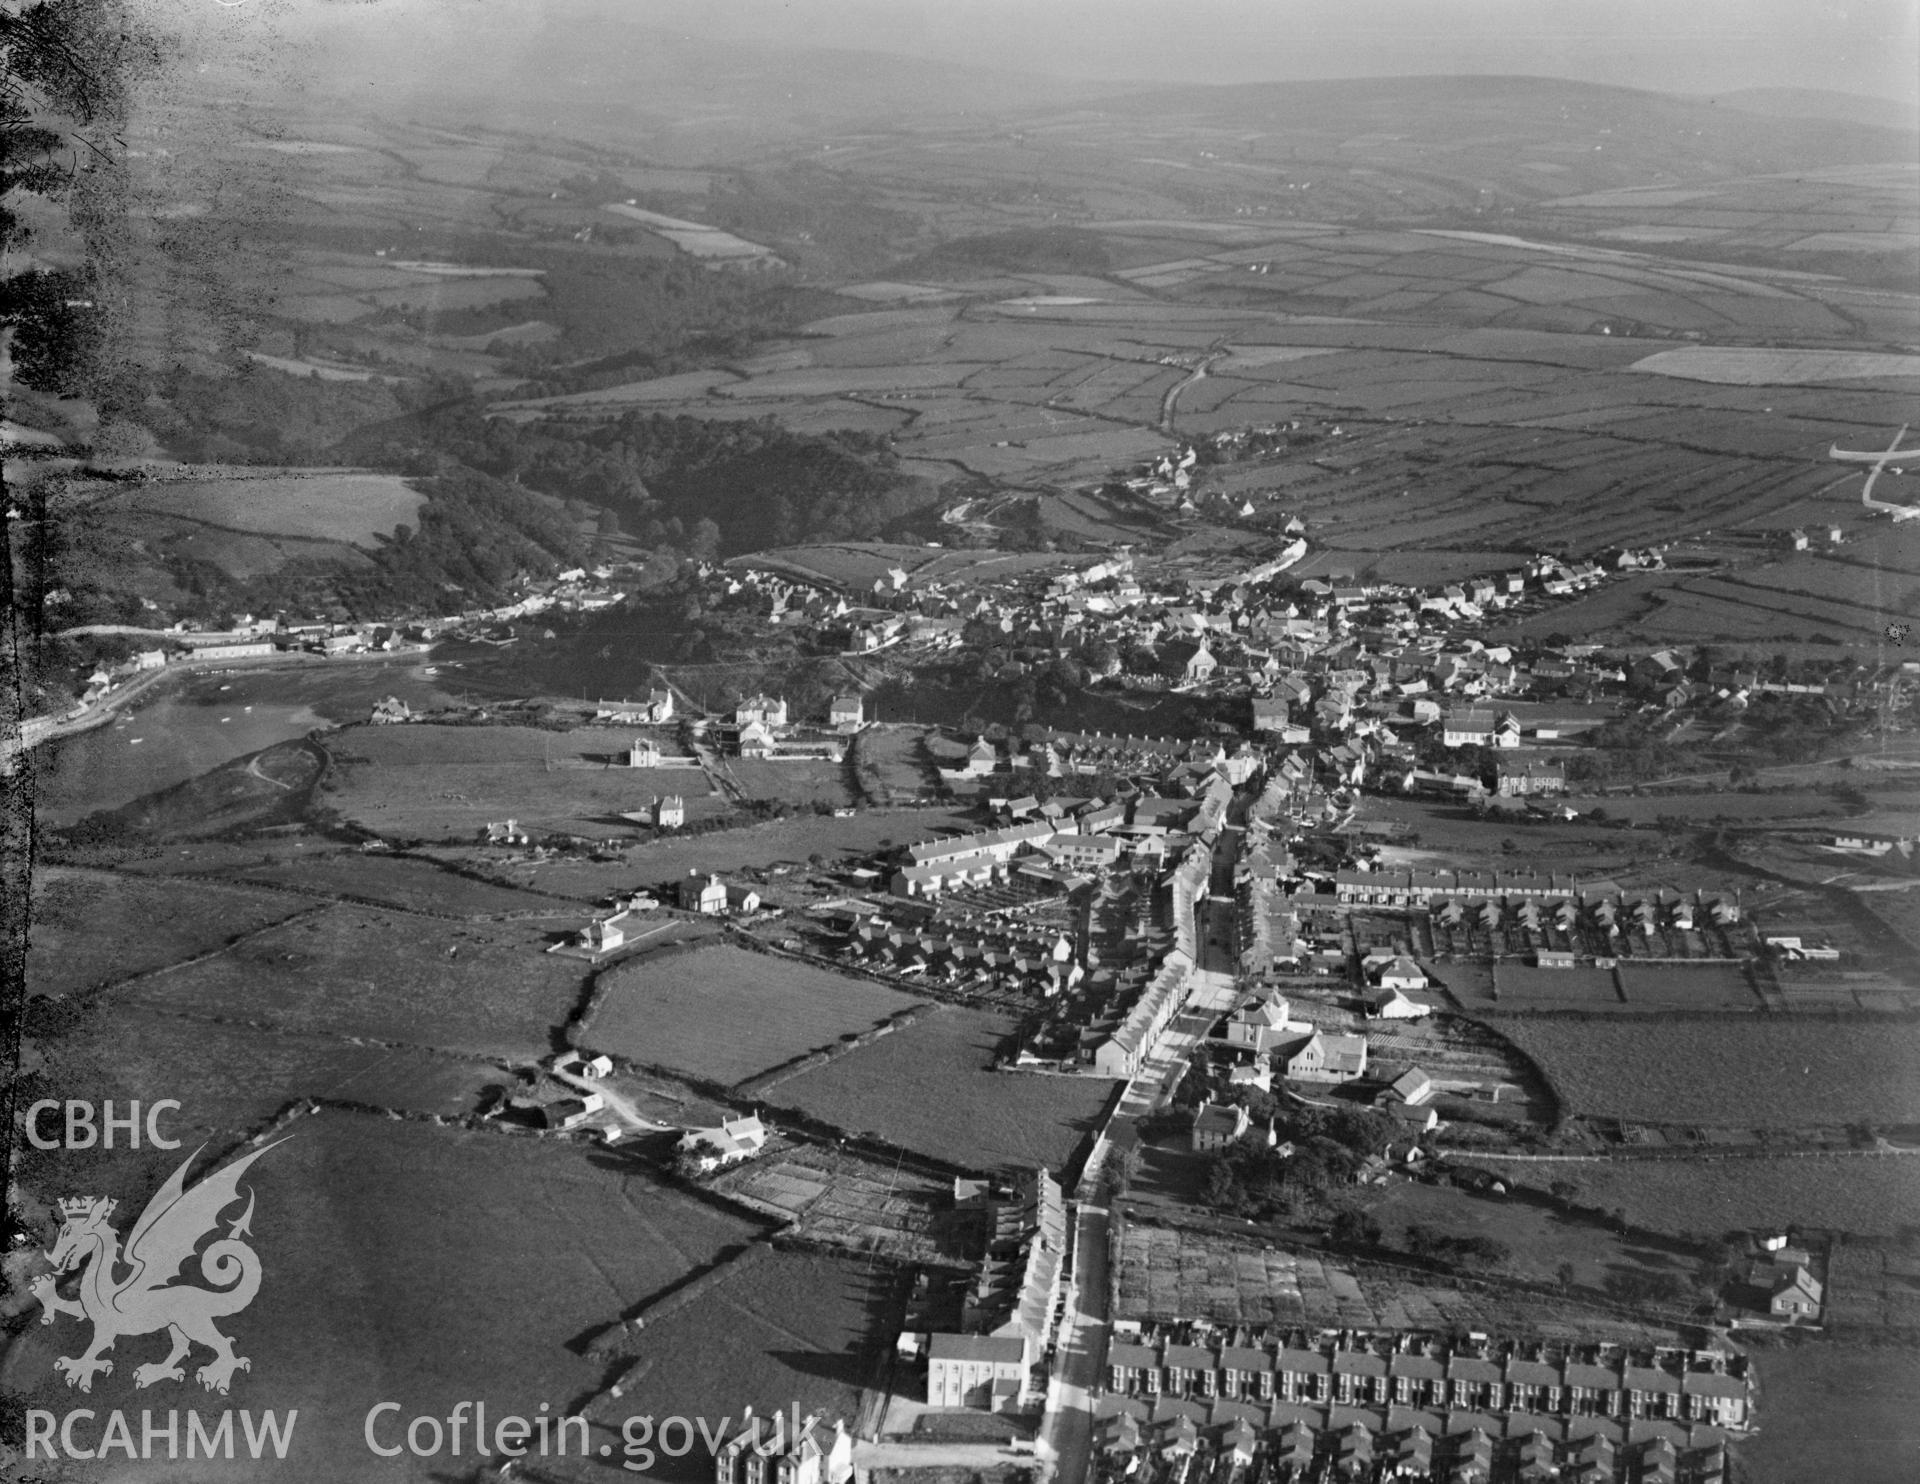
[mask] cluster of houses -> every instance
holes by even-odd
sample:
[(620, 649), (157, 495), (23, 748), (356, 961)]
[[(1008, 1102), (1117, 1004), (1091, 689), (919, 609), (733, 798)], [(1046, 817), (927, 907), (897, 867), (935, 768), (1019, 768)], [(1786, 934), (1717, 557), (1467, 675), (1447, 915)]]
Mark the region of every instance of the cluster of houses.
[(1162, 1416), (1120, 1411), (1101, 1422), (1096, 1439), (1096, 1477), (1100, 1484), (1186, 1484), (1190, 1479), (1270, 1480), (1277, 1484), (1487, 1484), (1496, 1479), (1521, 1484), (1724, 1484), (1730, 1475), (1725, 1441), (1677, 1442), (1655, 1423), (1621, 1428), (1601, 1421), (1552, 1433), (1543, 1427), (1505, 1434), (1482, 1425), (1471, 1415), (1450, 1415), (1435, 1428), (1413, 1414), (1395, 1415), (1379, 1426), (1358, 1419), (1318, 1429), (1299, 1419), (1266, 1427), (1237, 1414), (1216, 1422), (1170, 1406)]
[(756, 1415), (750, 1406), (744, 1409), (739, 1428), (713, 1449), (714, 1484), (847, 1484), (855, 1478), (852, 1436), (848, 1433), (843, 1419), (836, 1419), (830, 1434), (823, 1436), (815, 1429), (821, 1419), (816, 1415), (795, 1418), (795, 1425), (788, 1427), (785, 1413), (776, 1412), (768, 1416)]
[(1062, 1283), (1069, 1222), (1059, 1185), (1043, 1167), (1021, 1171), (1009, 1188), (996, 1188), (984, 1181), (956, 1180), (955, 1207), (978, 1212), (985, 1230), (981, 1253), (960, 1296), (958, 1327), (920, 1331), (910, 1327), (902, 1333), (900, 1349), (908, 1355), (924, 1354), (927, 1368), (925, 1398), (928, 1406), (970, 1408), (998, 1412), (1026, 1410), (1038, 1401), (1042, 1383), (1038, 1371), (1049, 1344)]
[(1117, 1334), (1107, 1353), (1105, 1384), (1107, 1395), (1149, 1401), (1161, 1398), (1315, 1407), (1393, 1407), (1442, 1414), (1453, 1412), (1538, 1420), (1545, 1428), (1566, 1417), (1650, 1420), (1738, 1430), (1749, 1426), (1754, 1404), (1753, 1381), (1742, 1359), (1719, 1352), (1669, 1348), (1631, 1349), (1616, 1345), (1569, 1346), (1518, 1340), (1458, 1340), (1415, 1332), (1307, 1334), (1175, 1325), (1126, 1337)]

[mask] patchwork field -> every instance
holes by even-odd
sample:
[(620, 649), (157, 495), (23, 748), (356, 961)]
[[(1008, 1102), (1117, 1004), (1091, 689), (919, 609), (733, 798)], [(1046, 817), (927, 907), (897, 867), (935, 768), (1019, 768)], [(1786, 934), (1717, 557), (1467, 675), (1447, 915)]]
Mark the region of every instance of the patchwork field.
[[(729, 417), (745, 402), (799, 426), (868, 426), (884, 410), (902, 456), (931, 477), (980, 476), (1091, 485), (1177, 439), (1243, 426), (1307, 421), (1306, 446), (1258, 466), (1262, 481), (1315, 524), (1317, 540), (1358, 553), (1526, 550), (1545, 515), (1570, 550), (1658, 539), (1707, 524), (1753, 523), (1784, 507), (1860, 524), (1824, 451), (1882, 423), (1894, 426), (1920, 356), (1868, 358), (1822, 346), (1846, 339), (1853, 305), (1839, 310), (1819, 281), (1747, 267), (1706, 269), (1514, 236), (1280, 224), (1235, 226), (1230, 247), (1212, 235), (1217, 225), (1105, 222), (1093, 227), (1114, 250), (1184, 238), (1185, 252), (1125, 272), (1163, 297), (1154, 303), (1108, 279), (1017, 272), (991, 282), (1008, 295), (982, 312), (936, 303), (838, 316), (809, 328), (829, 341), (795, 342), (738, 380), (640, 382), (617, 390), (496, 408), (511, 417), (649, 403), (665, 411)], [(1756, 326), (1810, 343), (1805, 350), (1662, 349), (1674, 331), (1708, 335)], [(1048, 517), (1081, 538), (1104, 528), (1104, 519), (1055, 503)], [(1242, 489), (1241, 471), (1209, 478)]]
[(970, 1169), (989, 1170), (1004, 1166), (1042, 1164), (1058, 1172), (1088, 1135), (1112, 1094), (1112, 1083), (1102, 1079), (1024, 1075), (991, 1071), (994, 1052), (1015, 1028), (1008, 1018), (988, 1013), (941, 1008), (907, 1028), (780, 1084), (772, 1098), (851, 1132), (867, 1134)]
[(1569, 1111), (1645, 1122), (1773, 1127), (1842, 1123), (1859, 1119), (1905, 1123), (1920, 1118), (1920, 1027), (1910, 1020), (1812, 1021), (1742, 1018), (1680, 1019), (1659, 1022), (1575, 1021), (1534, 1017), (1498, 1017), (1495, 1027), (1540, 1064)]
[(720, 946), (684, 953), (653, 955), (606, 970), (596, 981), (593, 1004), (574, 1039), (586, 1049), (724, 1084), (734, 1084), (905, 1012), (918, 1003), (907, 996), (874, 983), (730, 946)]

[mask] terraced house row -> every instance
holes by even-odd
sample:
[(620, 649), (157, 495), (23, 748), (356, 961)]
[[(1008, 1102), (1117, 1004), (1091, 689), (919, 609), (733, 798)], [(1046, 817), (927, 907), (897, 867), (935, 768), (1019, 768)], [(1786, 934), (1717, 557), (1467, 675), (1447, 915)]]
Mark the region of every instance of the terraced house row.
[(1741, 1362), (1715, 1352), (1663, 1349), (1635, 1354), (1610, 1346), (1575, 1354), (1515, 1343), (1454, 1349), (1441, 1340), (1402, 1335), (1375, 1342), (1308, 1344), (1242, 1336), (1243, 1343), (1228, 1344), (1164, 1337), (1112, 1344), (1107, 1361), (1107, 1385), (1115, 1395), (1319, 1404), (1454, 1409), (1490, 1413), (1661, 1419), (1739, 1429), (1747, 1425), (1753, 1404), (1752, 1387)]

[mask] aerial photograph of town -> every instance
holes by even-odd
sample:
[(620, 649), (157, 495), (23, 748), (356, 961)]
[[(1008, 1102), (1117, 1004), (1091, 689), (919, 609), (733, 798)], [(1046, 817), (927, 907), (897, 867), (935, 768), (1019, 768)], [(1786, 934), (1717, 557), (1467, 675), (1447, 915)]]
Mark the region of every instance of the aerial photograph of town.
[(7, 599), (0, 648), (6, 1221), (0, 1240), (0, 1484), (507, 1484), (1910, 1484), (1920, 1473), (1920, 521), (1920, 5), (1908, 0), (1195, 0), (8, 0), (0, 6), (0, 377)]

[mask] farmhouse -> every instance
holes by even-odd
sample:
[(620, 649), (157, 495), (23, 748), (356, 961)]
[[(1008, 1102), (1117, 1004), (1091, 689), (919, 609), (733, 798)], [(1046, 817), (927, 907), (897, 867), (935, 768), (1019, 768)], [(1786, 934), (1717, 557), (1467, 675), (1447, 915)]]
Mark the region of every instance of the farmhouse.
[(726, 911), (728, 903), (728, 891), (726, 886), (716, 875), (695, 872), (678, 884), (679, 903), (683, 910), (698, 912), (707, 915), (721, 915)]
[(622, 913), (605, 919), (596, 919), (579, 933), (579, 946), (593, 954), (602, 954), (622, 946), (625, 941), (623, 922), (626, 914)]
[(686, 816), (684, 797), (677, 795), (657, 796), (653, 801), (653, 823), (658, 829), (677, 829), (685, 824)]
[(768, 1138), (768, 1132), (756, 1114), (724, 1121), (716, 1127), (686, 1129), (675, 1150), (682, 1160), (704, 1173), (748, 1159), (763, 1150)]
[(829, 709), (829, 724), (843, 731), (857, 731), (864, 723), (864, 699), (857, 694), (835, 696), (832, 700)]

